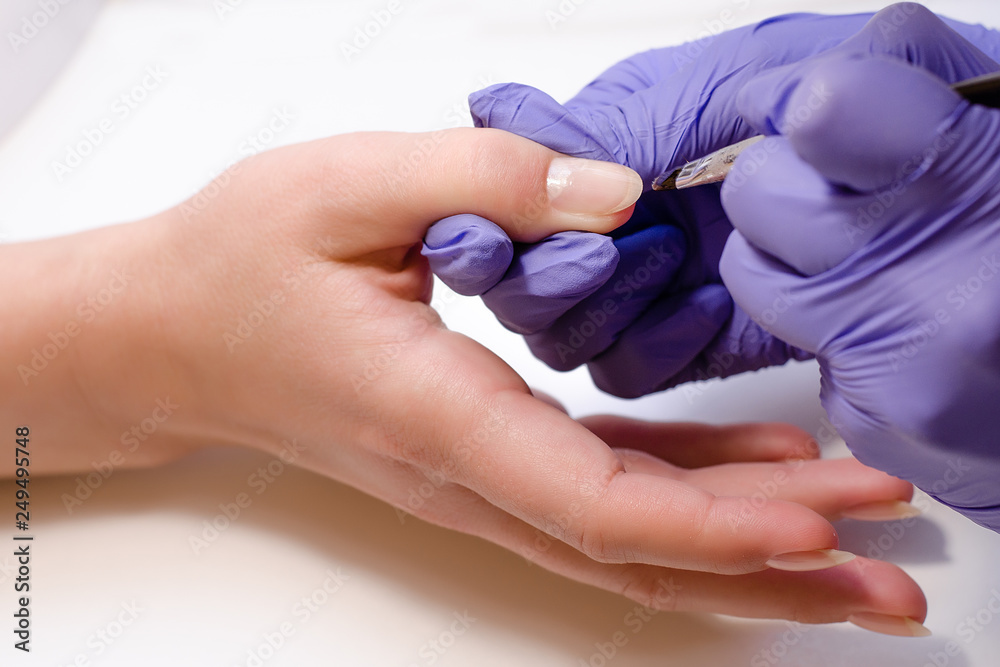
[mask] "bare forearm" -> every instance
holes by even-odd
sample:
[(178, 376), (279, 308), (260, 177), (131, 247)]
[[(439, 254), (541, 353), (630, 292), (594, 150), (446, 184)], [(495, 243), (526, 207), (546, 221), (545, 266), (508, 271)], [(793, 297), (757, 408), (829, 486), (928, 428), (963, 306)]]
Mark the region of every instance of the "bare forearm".
[[(151, 226), (123, 225), (50, 240), (10, 245), (0, 249), (0, 279), (10, 287), (0, 305), (0, 438), (20, 426), (29, 426), (32, 434), (32, 473), (53, 474), (83, 470), (108, 462), (118, 468), (145, 465), (171, 457), (176, 445), (165, 426), (177, 408), (179, 397), (170, 395), (169, 387), (150, 376), (149, 365), (135, 363), (143, 354), (138, 343), (144, 339), (155, 354), (155, 325), (146, 315), (150, 293), (141, 283), (152, 267), (142, 266), (143, 244), (136, 243)], [(0, 476), (13, 475), (14, 457), (0, 456)]]

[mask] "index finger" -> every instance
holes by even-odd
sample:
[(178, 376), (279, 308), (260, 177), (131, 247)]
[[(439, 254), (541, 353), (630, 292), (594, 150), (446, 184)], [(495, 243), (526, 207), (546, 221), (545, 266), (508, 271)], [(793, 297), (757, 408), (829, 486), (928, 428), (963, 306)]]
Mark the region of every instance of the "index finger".
[(429, 398), (403, 407), (397, 418), (409, 424), (408, 441), (425, 443), (423, 452), (409, 454), (423, 465), (439, 469), (446, 465), (448, 478), (472, 490), (496, 506), (580, 550), (594, 560), (607, 563), (631, 562), (723, 573), (743, 573), (766, 569), (768, 559), (784, 554), (836, 548), (837, 534), (828, 520), (804, 506), (775, 500), (753, 503), (744, 498), (717, 496), (675, 480), (655, 475), (627, 472), (621, 460), (605, 443), (562, 412), (532, 397), (519, 377), (476, 343), (451, 332), (436, 329), (416, 356), (408, 357), (405, 376), (421, 383), (418, 394)]

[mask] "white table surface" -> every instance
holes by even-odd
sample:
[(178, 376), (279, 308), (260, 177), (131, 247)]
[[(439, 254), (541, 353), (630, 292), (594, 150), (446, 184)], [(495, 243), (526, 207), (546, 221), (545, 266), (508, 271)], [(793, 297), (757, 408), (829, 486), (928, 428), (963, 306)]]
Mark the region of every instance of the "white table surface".
[[(210, 544), (196, 554), (189, 541), (247, 486), (247, 477), (269, 460), (250, 452), (216, 449), (152, 472), (116, 472), (70, 515), (59, 498), (76, 487), (75, 478), (33, 479), (33, 653), (12, 650), (13, 556), (0, 553), (0, 665), (420, 665), (811, 666), (994, 667), (1000, 663), (1000, 622), (989, 608), (1000, 609), (1000, 538), (936, 505), (915, 525), (840, 523), (842, 547), (865, 554), (878, 543), (925, 588), (930, 604), (931, 639), (909, 640), (880, 636), (845, 625), (789, 627), (785, 622), (746, 621), (706, 615), (662, 614), (636, 627), (630, 601), (556, 577), (489, 543), (426, 525), (362, 494), (300, 469), (286, 469)], [(348, 63), (339, 46), (388, 2), (301, 0), (111, 0), (76, 57), (0, 148), (0, 238), (7, 242), (62, 234), (153, 214), (191, 195), (240, 153), (243, 142), (266, 126), (277, 110), (295, 117), (269, 146), (362, 129), (423, 130), (456, 125), (467, 93), (495, 81), (529, 82), (564, 100), (605, 67), (635, 51), (694, 38), (732, 11), (732, 27), (789, 11), (859, 11), (879, 8), (867, 2), (705, 0), (691, 3), (609, 0), (562, 0), (568, 20), (550, 28), (545, 12), (559, 10), (559, 0), (478, 3), (455, 0), (401, 0), (401, 10), (358, 56)], [(598, 411), (667, 419), (720, 421), (785, 419), (815, 432), (821, 425), (816, 367), (801, 363), (701, 387), (698, 395), (678, 390), (630, 402), (599, 394), (583, 371), (559, 375), (542, 366), (474, 300), (455, 297), (439, 287), (436, 300), (448, 324), (486, 343), (536, 386), (562, 399), (575, 415)], [(59, 180), (52, 167), (88, 131), (110, 116), (114, 130), (71, 172)], [(967, 20), (1000, 26), (1000, 5), (989, 1), (927, 2), (931, 8)], [(115, 99), (141, 84), (148, 67), (163, 72), (125, 119), (114, 109)], [(608, 661), (597, 650), (620, 630), (629, 641)], [(11, 498), (13, 486), (0, 483), (0, 498)], [(957, 643), (959, 655), (942, 653), (949, 640)], [(829, 455), (844, 455), (841, 444), (829, 443)], [(964, 619), (979, 616), (979, 631)], [(267, 636), (281, 648), (268, 651)]]

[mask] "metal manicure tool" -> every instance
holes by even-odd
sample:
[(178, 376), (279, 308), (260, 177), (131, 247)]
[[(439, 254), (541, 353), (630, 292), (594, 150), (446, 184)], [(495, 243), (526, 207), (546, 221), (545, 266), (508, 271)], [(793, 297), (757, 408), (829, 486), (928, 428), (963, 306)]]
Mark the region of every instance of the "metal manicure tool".
[[(758, 135), (718, 150), (698, 159), (689, 162), (666, 175), (656, 179), (652, 186), (652, 190), (666, 190), (681, 189), (723, 181), (741, 152), (763, 138), (763, 135)], [(972, 103), (1000, 109), (1000, 72), (963, 80), (951, 86), (953, 90)]]

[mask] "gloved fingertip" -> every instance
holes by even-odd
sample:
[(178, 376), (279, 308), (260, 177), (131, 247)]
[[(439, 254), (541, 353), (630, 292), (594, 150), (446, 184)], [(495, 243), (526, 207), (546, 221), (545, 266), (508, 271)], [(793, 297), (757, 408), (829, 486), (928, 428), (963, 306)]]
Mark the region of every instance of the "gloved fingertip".
[(828, 181), (860, 191), (872, 191), (908, 176), (921, 164), (920, 155), (942, 130), (943, 126), (962, 101), (943, 81), (926, 70), (893, 57), (865, 52), (835, 52), (818, 60), (773, 69), (749, 81), (737, 94), (737, 108), (748, 123), (763, 134), (780, 134), (787, 137), (800, 157), (819, 171)]
[(430, 227), (425, 236), (422, 254), (427, 258), (433, 272), (454, 291), (465, 296), (479, 295), (495, 286), (507, 271), (513, 258), (513, 243), (500, 227), (481, 217), (470, 214), (462, 214), (443, 219)]
[(682, 227), (671, 225), (657, 225), (663, 229), (662, 231), (664, 242), (668, 244), (678, 252), (683, 253), (687, 247), (687, 239)]
[(617, 267), (620, 256), (613, 239), (605, 235), (586, 232), (571, 231), (554, 234), (539, 243), (528, 246), (517, 256), (511, 277), (522, 276), (531, 287), (531, 295), (545, 297), (569, 297), (581, 299), (590, 294), (609, 279)]
[(763, 254), (739, 231), (735, 231), (728, 239), (721, 255), (719, 266), (721, 278), (735, 304), (749, 315), (761, 312), (768, 300), (768, 294), (754, 288), (757, 283), (763, 283), (765, 278), (782, 272), (785, 267), (779, 266), (777, 260)]
[(604, 235), (574, 231), (555, 234), (538, 243), (520, 247), (506, 275), (492, 288), (482, 295), (483, 301), (505, 327), (518, 334), (532, 334), (548, 327), (575, 305), (599, 289), (613, 274), (618, 264), (620, 257), (612, 239)]
[(653, 304), (636, 323), (627, 329), (612, 347), (587, 364), (595, 386), (603, 391), (622, 398), (637, 398), (666, 388), (675, 374), (681, 371), (695, 359), (706, 343), (714, 337), (732, 314), (733, 303), (723, 285), (706, 285), (690, 293), (670, 297)]
[(689, 382), (703, 381), (715, 378), (724, 378), (768, 367), (781, 366), (791, 360), (802, 361), (815, 358), (813, 354), (790, 345), (764, 331), (758, 323), (750, 318), (741, 307), (734, 305), (730, 316), (717, 334), (692, 363), (673, 376), (658, 389), (665, 390)]
[[(549, 326), (524, 338), (535, 356), (557, 371), (568, 371), (588, 362), (614, 344), (619, 334), (668, 288), (684, 260), (685, 238), (683, 231), (671, 225), (659, 224), (616, 239), (613, 244), (619, 255), (616, 269), (596, 291), (576, 303)], [(602, 247), (594, 250), (603, 253), (611, 249)]]
[(604, 146), (603, 134), (589, 125), (587, 118), (588, 114), (582, 110), (575, 114), (546, 93), (531, 86), (515, 83), (500, 83), (473, 93), (469, 97), (470, 112), (475, 126), (505, 130), (539, 143), (557, 152), (580, 158), (613, 162), (618, 162), (614, 153)]
[(718, 329), (732, 316), (734, 305), (728, 290), (723, 285), (711, 284), (700, 288), (691, 294), (688, 303), (693, 311), (701, 320), (700, 325), (706, 329)]
[(788, 65), (769, 70), (751, 79), (737, 93), (735, 102), (737, 110), (746, 122), (761, 134), (768, 135), (780, 134), (781, 119), (785, 118), (785, 110), (792, 92), (797, 88), (801, 80), (802, 71), (797, 65)]
[(687, 249), (687, 243), (685, 235), (682, 229), (674, 225), (664, 224), (658, 224), (651, 227), (617, 238), (614, 243), (620, 254), (631, 258), (647, 255), (652, 259), (658, 261), (667, 260), (674, 265), (679, 267), (683, 260)]
[(918, 3), (900, 2), (889, 6), (874, 14), (860, 31), (843, 42), (837, 50), (885, 54), (917, 65), (952, 83), (997, 70), (997, 62), (979, 47), (989, 47), (994, 41), (981, 32), (979, 42), (975, 45), (959, 32), (973, 32), (976, 27), (946, 20)]
[(532, 118), (537, 114), (547, 115), (555, 111), (565, 113), (563, 107), (543, 91), (528, 85), (510, 82), (495, 84), (470, 94), (468, 99), (471, 116), (476, 127), (489, 127), (507, 130), (522, 134), (516, 129), (519, 125), (518, 120), (523, 123), (525, 114), (517, 113), (525, 106), (530, 105)]
[(809, 351), (789, 344), (786, 345), (790, 359), (797, 361), (807, 361), (815, 359), (816, 357), (815, 353)]
[(784, 132), (797, 153), (833, 183), (844, 185), (859, 191), (871, 191), (908, 177), (922, 165), (924, 152), (941, 133), (959, 106), (966, 104), (937, 77), (918, 67), (887, 57), (852, 54), (846, 57), (825, 59), (804, 76), (791, 94), (783, 111)]

